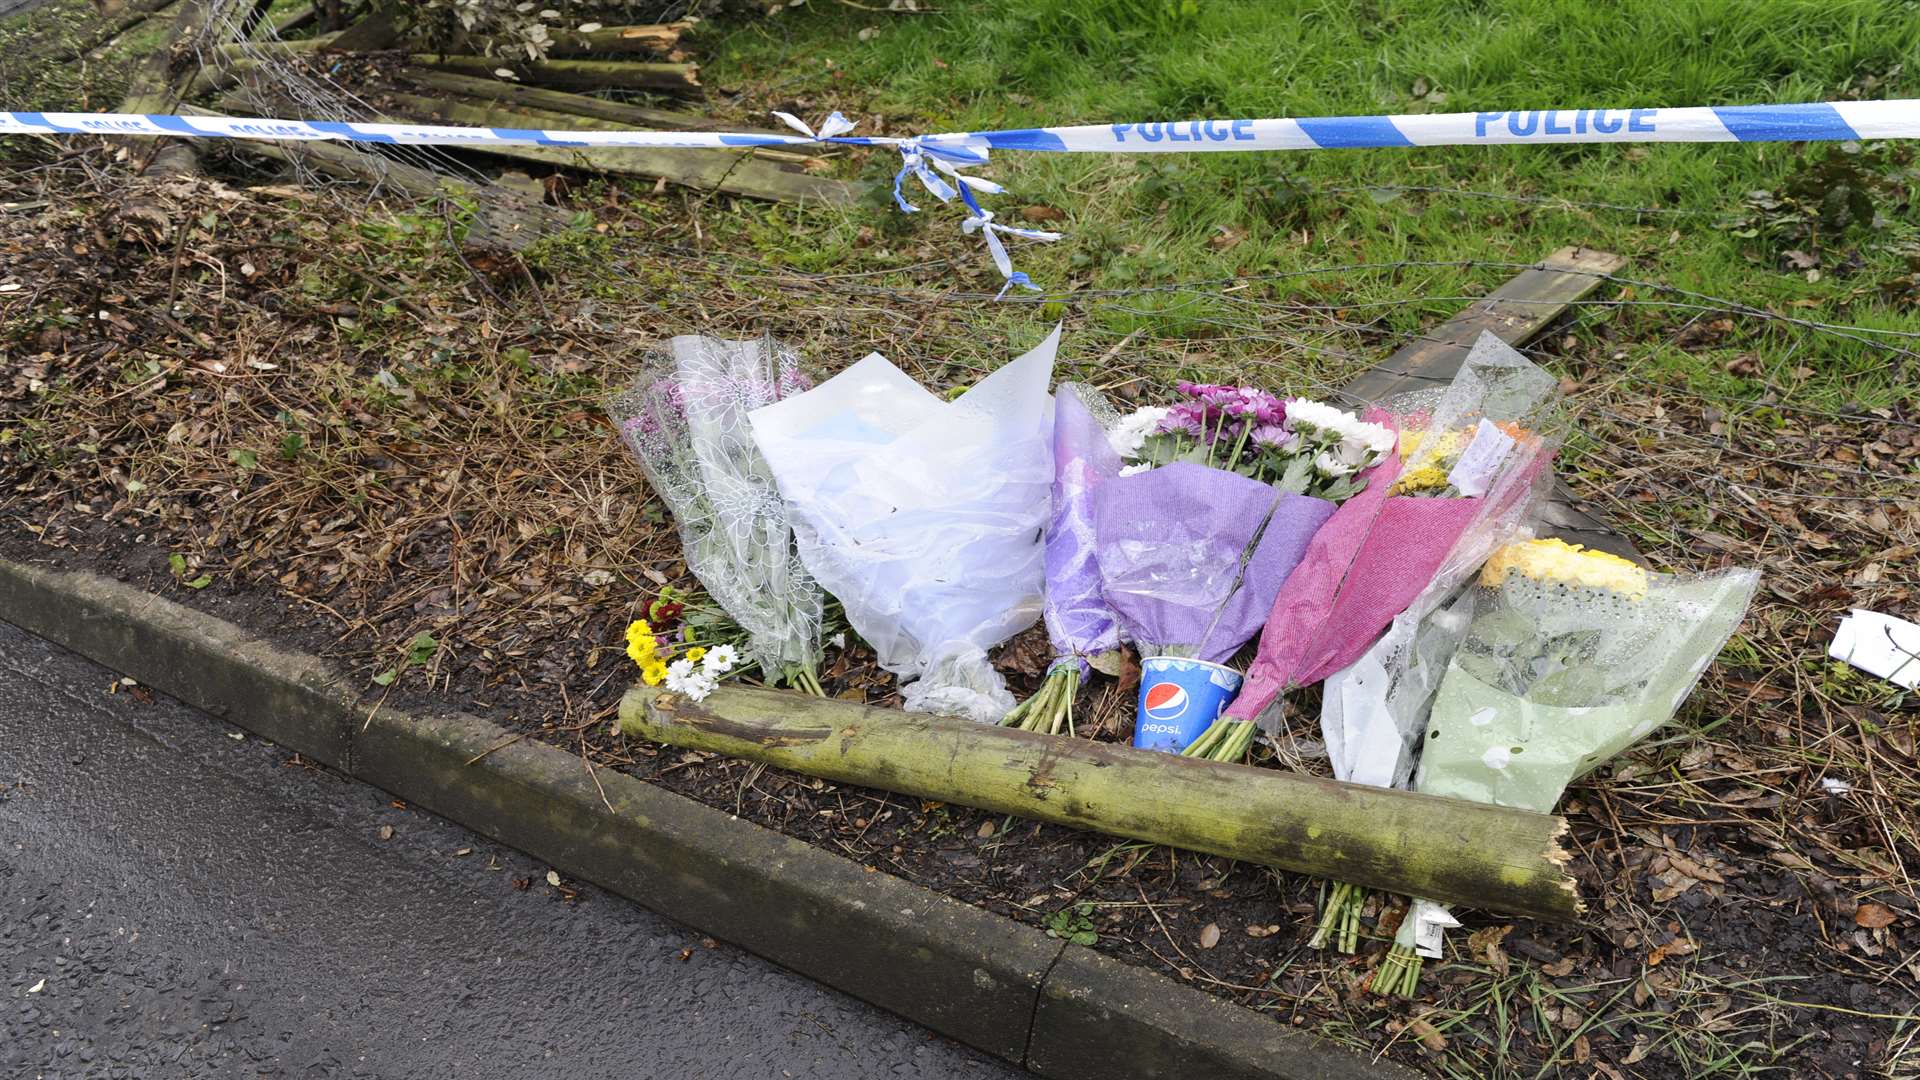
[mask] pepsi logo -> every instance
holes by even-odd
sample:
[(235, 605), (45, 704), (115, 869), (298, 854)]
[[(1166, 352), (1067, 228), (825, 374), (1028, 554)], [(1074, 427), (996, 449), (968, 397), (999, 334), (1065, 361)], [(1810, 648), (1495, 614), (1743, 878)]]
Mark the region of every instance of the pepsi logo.
[(1186, 713), (1190, 705), (1190, 696), (1185, 688), (1173, 682), (1163, 682), (1149, 688), (1144, 698), (1144, 713), (1152, 720), (1177, 720)]

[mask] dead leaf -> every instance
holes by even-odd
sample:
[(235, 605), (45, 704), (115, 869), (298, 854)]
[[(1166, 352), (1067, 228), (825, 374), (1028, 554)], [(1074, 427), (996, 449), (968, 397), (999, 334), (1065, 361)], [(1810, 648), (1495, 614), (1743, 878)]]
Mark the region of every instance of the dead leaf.
[(1469, 954), (1496, 971), (1501, 976), (1508, 974), (1510, 965), (1508, 957), (1501, 945), (1502, 941), (1515, 928), (1510, 925), (1483, 928), (1470, 934), (1468, 940)]
[(1256, 939), (1269, 937), (1279, 932), (1282, 927), (1278, 924), (1270, 924), (1266, 925), (1250, 925), (1246, 927), (1245, 931), (1248, 936)]
[(394, 834), (394, 830), (392, 826), (388, 825), (382, 825), (379, 830), (379, 835), (382, 840), (391, 840)]
[(1882, 928), (1893, 924), (1897, 919), (1895, 912), (1885, 906), (1875, 903), (1867, 902), (1859, 905), (1854, 914), (1854, 919), (1857, 925), (1870, 929)]
[(977, 836), (981, 838), (989, 838), (993, 836), (995, 831), (994, 823), (990, 820), (982, 822), (977, 831)]
[(546, 875), (546, 880), (549, 885), (555, 887), (560, 887), (562, 883), (561, 878), (557, 871), (550, 869)]
[(1201, 932), (1199, 938), (1200, 947), (1204, 949), (1211, 949), (1217, 946), (1221, 937), (1221, 932), (1217, 924), (1209, 923)]
[(1657, 966), (1669, 957), (1679, 957), (1689, 955), (1697, 951), (1697, 946), (1691, 941), (1684, 939), (1677, 939), (1655, 948), (1648, 956), (1647, 963), (1649, 967)]
[(1407, 1030), (1412, 1033), (1426, 1050), (1436, 1054), (1445, 1052), (1448, 1042), (1444, 1035), (1430, 1023), (1423, 1019), (1415, 1018), (1408, 1023)]
[(1028, 222), (1040, 223), (1063, 220), (1067, 217), (1064, 212), (1057, 208), (1043, 205), (1033, 205), (1022, 208), (1021, 217)]

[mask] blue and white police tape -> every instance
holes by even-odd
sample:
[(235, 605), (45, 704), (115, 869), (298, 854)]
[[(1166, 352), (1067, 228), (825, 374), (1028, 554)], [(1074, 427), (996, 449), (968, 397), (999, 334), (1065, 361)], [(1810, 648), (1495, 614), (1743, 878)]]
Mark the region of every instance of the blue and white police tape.
[(775, 113), (798, 134), (533, 129), (134, 114), (0, 112), (0, 134), (161, 135), (270, 141), (325, 140), (398, 145), (481, 146), (489, 143), (583, 148), (614, 147), (721, 149), (824, 143), (893, 147), (903, 157), (892, 191), (903, 211), (916, 212), (901, 187), (912, 176), (943, 203), (960, 196), (970, 211), (962, 230), (982, 232), (1007, 285), (1038, 289), (1013, 268), (999, 234), (1054, 241), (1058, 234), (998, 225), (972, 192), (1001, 193), (1001, 186), (959, 170), (985, 163), (992, 150), (1083, 153), (1154, 153), (1371, 148), (1426, 146), (1658, 142), (1762, 142), (1920, 138), (1920, 99), (1772, 105), (1618, 109), (1564, 109), (1308, 118), (1223, 119), (1086, 125), (893, 137), (849, 135), (855, 125), (836, 111), (816, 130), (790, 114)]

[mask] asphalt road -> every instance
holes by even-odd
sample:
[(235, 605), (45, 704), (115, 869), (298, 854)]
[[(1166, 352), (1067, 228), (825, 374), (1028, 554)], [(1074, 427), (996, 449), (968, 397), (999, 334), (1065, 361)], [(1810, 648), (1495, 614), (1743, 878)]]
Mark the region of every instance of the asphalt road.
[(580, 882), (547, 883), (548, 867), (346, 778), (291, 762), (289, 753), (166, 698), (110, 689), (113, 673), (0, 623), (0, 1077), (511, 1077), (810, 1078), (1014, 1078), (1027, 1075)]

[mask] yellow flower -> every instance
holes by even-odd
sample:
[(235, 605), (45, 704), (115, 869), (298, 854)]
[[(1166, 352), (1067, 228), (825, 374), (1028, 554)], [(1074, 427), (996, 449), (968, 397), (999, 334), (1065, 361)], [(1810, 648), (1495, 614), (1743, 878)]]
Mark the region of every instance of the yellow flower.
[(702, 647), (697, 646), (687, 649), (684, 655), (685, 659), (695, 663), (700, 662), (706, 654), (706, 650)]
[(627, 655), (636, 663), (643, 667), (654, 658), (657, 647), (657, 643), (649, 624), (644, 620), (635, 620), (626, 629)]
[[(1429, 432), (1423, 429), (1404, 430), (1399, 434), (1398, 450), (1403, 461), (1412, 460), (1416, 457), (1421, 446)], [(1456, 454), (1463, 449), (1468, 437), (1465, 432), (1450, 430), (1442, 435), (1433, 451), (1433, 456), (1438, 459), (1443, 459)]]
[(1495, 552), (1485, 565), (1480, 578), (1481, 585), (1497, 587), (1514, 571), (1531, 579), (1610, 591), (1631, 599), (1644, 598), (1648, 585), (1648, 572), (1633, 562), (1609, 553), (1589, 549), (1553, 538), (1543, 538), (1508, 545)]
[(1399, 495), (1447, 488), (1449, 481), (1447, 472), (1436, 463), (1429, 463), (1403, 473), (1398, 478), (1389, 493)]
[(642, 679), (649, 686), (660, 686), (667, 675), (667, 666), (656, 659), (642, 665)]

